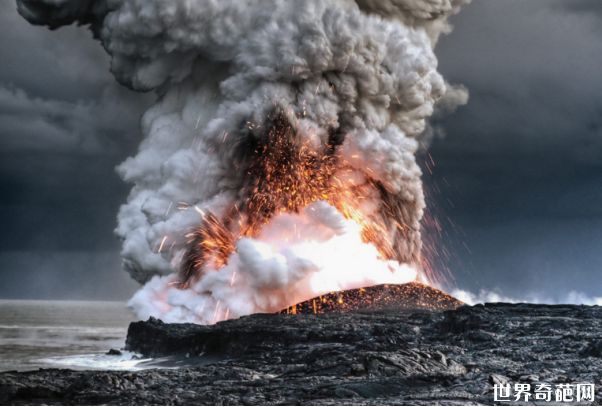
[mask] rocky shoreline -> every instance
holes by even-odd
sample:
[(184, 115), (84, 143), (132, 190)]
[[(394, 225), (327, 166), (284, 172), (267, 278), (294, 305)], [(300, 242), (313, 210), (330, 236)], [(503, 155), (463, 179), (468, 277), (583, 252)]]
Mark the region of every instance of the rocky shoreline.
[(153, 357), (178, 357), (190, 361), (191, 367), (176, 369), (155, 369), (135, 372), (77, 371), (50, 369), (28, 372), (6, 372), (0, 374), (0, 404), (203, 404), (207, 405), (274, 404), (400, 404), (419, 405), (442, 404), (450, 405), (493, 404), (492, 383), (595, 383), (596, 399), (602, 401), (602, 308), (594, 306), (511, 304), (488, 304), (445, 311), (390, 309), (316, 315), (261, 314), (208, 326), (185, 324), (166, 324), (154, 319), (130, 324), (126, 348)]

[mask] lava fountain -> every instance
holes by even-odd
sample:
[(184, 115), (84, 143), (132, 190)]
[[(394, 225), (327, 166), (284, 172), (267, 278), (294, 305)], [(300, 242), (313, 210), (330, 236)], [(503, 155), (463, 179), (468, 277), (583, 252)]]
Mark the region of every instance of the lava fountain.
[(446, 20), (469, 0), (309, 0), (297, 3), (286, 0), (214, 1), (122, 0), (18, 0), (19, 12), (33, 23), (54, 27), (75, 22), (89, 25), (111, 57), (111, 70), (121, 83), (135, 90), (156, 92), (158, 99), (141, 120), (144, 137), (137, 154), (118, 166), (119, 173), (134, 188), (119, 212), (117, 234), (123, 239), (124, 268), (143, 286), (129, 302), (140, 318), (154, 316), (169, 322), (211, 323), (256, 312), (273, 312), (330, 292), (378, 285), (421, 281), (429, 284), (436, 277), (422, 266), (420, 225), (425, 206), (420, 171), (414, 155), (428, 143), (430, 130), (426, 121), (438, 108), (445, 112), (466, 101), (466, 91), (446, 83), (438, 72), (433, 49), (440, 35), (450, 30)]

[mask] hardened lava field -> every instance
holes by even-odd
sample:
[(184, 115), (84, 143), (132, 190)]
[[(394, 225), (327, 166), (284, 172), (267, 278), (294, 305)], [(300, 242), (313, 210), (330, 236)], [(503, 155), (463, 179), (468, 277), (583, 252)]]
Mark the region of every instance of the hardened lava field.
[[(554, 386), (570, 380), (574, 383), (596, 383), (596, 399), (602, 398), (599, 373), (602, 369), (602, 306), (500, 304), (461, 307), (443, 312), (424, 310), (398, 310), (334, 312), (317, 315), (256, 314), (211, 325), (183, 324), (166, 324), (156, 319), (131, 323), (125, 348), (164, 364), (166, 360), (176, 361), (180, 369), (153, 369), (138, 371), (75, 371), (63, 369), (41, 369), (36, 371), (0, 373), (0, 404), (67, 405), (473, 405), (494, 405), (493, 384), (546, 383)], [(510, 403), (518, 405), (534, 405), (532, 400)]]
[(435, 311), (455, 309), (462, 305), (462, 302), (440, 290), (416, 282), (398, 285), (388, 284), (329, 293), (291, 306), (279, 312), (285, 314), (321, 314), (331, 312), (348, 312), (362, 310), (405, 309), (425, 309)]

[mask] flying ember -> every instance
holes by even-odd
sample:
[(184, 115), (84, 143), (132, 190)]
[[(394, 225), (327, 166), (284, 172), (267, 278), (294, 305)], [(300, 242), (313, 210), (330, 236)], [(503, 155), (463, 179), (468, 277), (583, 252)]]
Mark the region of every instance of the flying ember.
[[(235, 243), (242, 237), (256, 238), (264, 226), (275, 216), (286, 213), (298, 213), (312, 203), (323, 201), (335, 208), (346, 219), (357, 223), (362, 242), (375, 245), (381, 259), (405, 262), (402, 250), (396, 250), (395, 239), (407, 239), (404, 233), (410, 228), (395, 214), (393, 199), (390, 203), (383, 203), (379, 211), (370, 216), (362, 211), (363, 206), (370, 207), (369, 196), (385, 195), (385, 189), (376, 180), (356, 186), (352, 167), (337, 155), (336, 137), (331, 137), (325, 146), (319, 146), (317, 150), (307, 143), (305, 138), (297, 136), (295, 128), (281, 112), (270, 119), (266, 139), (259, 142), (254, 140), (241, 151), (244, 163), (245, 185), (242, 190), (240, 201), (230, 206), (222, 220), (217, 219), (214, 215), (201, 212), (202, 218), (201, 225), (190, 234), (189, 248), (181, 270), (182, 286), (187, 287), (209, 269), (218, 269), (227, 264), (228, 258), (235, 250)], [(283, 231), (282, 238), (286, 240), (291, 238), (291, 231)], [(295, 239), (304, 239), (296, 229), (292, 231)], [(312, 234), (310, 230), (305, 239), (312, 240)], [(368, 174), (361, 174), (363, 179), (369, 180)]]

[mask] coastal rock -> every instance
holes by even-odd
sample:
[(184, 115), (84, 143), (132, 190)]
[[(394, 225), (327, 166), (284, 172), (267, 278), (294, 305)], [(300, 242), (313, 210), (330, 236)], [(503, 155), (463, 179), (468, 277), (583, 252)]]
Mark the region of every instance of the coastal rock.
[(8, 372), (0, 374), (0, 389), (8, 389), (2, 396), (2, 402), (10, 404), (234, 404), (316, 404), (335, 405), (358, 404), (460, 405), (493, 404), (492, 384), (525, 382), (554, 384), (567, 383), (594, 383), (600, 401), (602, 361), (594, 351), (583, 352), (602, 337), (602, 308), (593, 306), (512, 304), (487, 304), (442, 311), (418, 309), (394, 309), (295, 315), (277, 314), (254, 315), (209, 326), (186, 324), (165, 324), (155, 319), (131, 324), (126, 348), (151, 357), (185, 361), (182, 368), (126, 372), (47, 370), (20, 373)]

